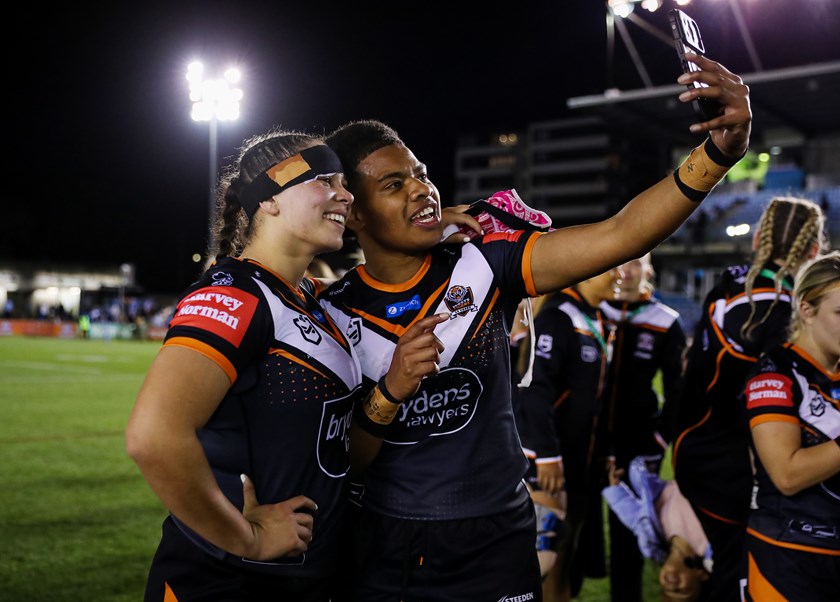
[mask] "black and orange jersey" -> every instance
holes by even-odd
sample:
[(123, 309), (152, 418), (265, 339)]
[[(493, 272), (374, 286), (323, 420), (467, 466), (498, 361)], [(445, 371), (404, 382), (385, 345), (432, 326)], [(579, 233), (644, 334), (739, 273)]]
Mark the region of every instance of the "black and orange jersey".
[(357, 349), (366, 383), (370, 387), (387, 372), (398, 339), (414, 322), (433, 314), (449, 312), (451, 319), (435, 327), (435, 335), (444, 343), (439, 374), (423, 379), (416, 395), (404, 401), (385, 435), (383, 446), (365, 474), (363, 504), (373, 512), (399, 518), (443, 520), (477, 517), (511, 510), (528, 497), (522, 481), (528, 466), (517, 434), (511, 400), (511, 371), (508, 333), (519, 302), (526, 296), (536, 296), (530, 270), (530, 253), (539, 233), (518, 231), (490, 234), (462, 246), (437, 245), (411, 280), (395, 285), (376, 281), (361, 265), (351, 270), (319, 296), (324, 306)]
[[(183, 295), (172, 319), (163, 345), (188, 347), (218, 363), (231, 380), (231, 388), (198, 435), (220, 488), (236, 507), (243, 508), (241, 473), (252, 478), (258, 500), (265, 505), (304, 494), (320, 505), (314, 516), (313, 541), (305, 555), (272, 563), (246, 563), (278, 574), (315, 575), (324, 572), (324, 554), (332, 545), (340, 520), (341, 505), (334, 502), (342, 497), (349, 465), (348, 428), (354, 401), (361, 393), (361, 370), (353, 348), (314, 298), (315, 284), (305, 279), (298, 290), (259, 263), (228, 258), (219, 260)], [(226, 555), (177, 522), (194, 541), (221, 558)]]
[[(610, 366), (602, 424), (619, 466), (626, 467), (635, 456), (663, 452), (656, 432), (668, 443), (673, 439), (673, 426), (669, 423), (670, 411), (677, 400), (682, 380), (682, 361), (686, 340), (678, 312), (659, 301), (650, 297), (636, 302), (610, 301), (599, 304), (604, 316), (613, 325), (615, 332), (614, 351)], [(661, 371), (664, 403), (661, 410), (659, 396), (654, 388), (655, 377)]]
[[(840, 375), (828, 373), (802, 349), (791, 343), (787, 343), (764, 354), (746, 382), (744, 396), (750, 427), (767, 422), (788, 422), (801, 428), (801, 446), (811, 447), (840, 437)], [(750, 515), (748, 525), (750, 534), (774, 545), (808, 551), (831, 550), (840, 554), (840, 474), (790, 496), (783, 495), (774, 485), (757, 453), (755, 459), (757, 489), (755, 501), (757, 507)]]
[(747, 340), (740, 332), (750, 313), (750, 303), (743, 287), (749, 265), (729, 267), (719, 282), (706, 297), (701, 318), (696, 327), (690, 349), (675, 421), (677, 437), (673, 447), (673, 467), (681, 490), (698, 510), (715, 519), (734, 524), (745, 524), (753, 483), (749, 452), (750, 440), (744, 409), (739, 400), (748, 373), (762, 352), (784, 342), (788, 333), (792, 284), (786, 282), (782, 290), (777, 293), (773, 279), (777, 266), (768, 263), (754, 282), (752, 296), (756, 309), (752, 323), (761, 323)]
[(598, 308), (590, 306), (573, 287), (560, 292), (546, 300), (534, 320), (534, 334), (535, 338), (533, 374), (530, 386), (519, 390), (518, 396), (521, 421), (520, 430), (525, 452), (537, 462), (562, 459), (567, 490), (583, 490), (587, 480), (593, 452), (594, 432), (601, 409), (603, 387), (605, 383), (611, 335)]

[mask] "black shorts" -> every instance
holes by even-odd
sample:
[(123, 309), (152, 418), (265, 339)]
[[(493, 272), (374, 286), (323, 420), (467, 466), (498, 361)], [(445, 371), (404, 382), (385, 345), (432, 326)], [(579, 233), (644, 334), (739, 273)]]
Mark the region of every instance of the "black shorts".
[(449, 602), (469, 600), (495, 602), (526, 602), (542, 600), (540, 570), (536, 550), (536, 521), (533, 503), (527, 497), (518, 508), (501, 514), (460, 520), (404, 520), (362, 511), (358, 512), (354, 529), (353, 602)]
[[(152, 562), (148, 577), (144, 602), (162, 602), (175, 599), (179, 602), (274, 602), (287, 600), (297, 602), (329, 602), (330, 588), (336, 585), (321, 578), (302, 578), (281, 576), (251, 571), (226, 562), (207, 553), (187, 538), (168, 516), (163, 523), (162, 538)], [(167, 598), (167, 588), (171, 592)]]
[(744, 599), (748, 602), (762, 602), (770, 600), (806, 601), (810, 602), (836, 602), (840, 597), (840, 557), (837, 550), (828, 550), (824, 553), (809, 552), (771, 544), (747, 532), (746, 541), (747, 563), (747, 586)]

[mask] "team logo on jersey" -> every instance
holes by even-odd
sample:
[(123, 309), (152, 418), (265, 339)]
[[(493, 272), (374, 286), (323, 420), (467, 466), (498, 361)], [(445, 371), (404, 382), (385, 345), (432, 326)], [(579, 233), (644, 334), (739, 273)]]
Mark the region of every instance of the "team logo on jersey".
[(454, 316), (458, 316), (473, 311), (477, 311), (477, 307), (474, 304), (474, 300), (473, 293), (470, 287), (459, 285), (453, 285), (447, 292), (444, 298), (445, 303), (450, 312)]
[(395, 318), (407, 311), (418, 311), (421, 307), (421, 300), (419, 295), (415, 295), (407, 301), (399, 302), (386, 306), (386, 316), (389, 318)]
[(349, 321), (345, 335), (347, 339), (353, 346), (357, 346), (361, 342), (362, 334), (362, 319), (358, 317), (354, 317)]
[(294, 324), (299, 329), (303, 338), (307, 341), (313, 344), (318, 344), (322, 341), (322, 336), (315, 325), (308, 316), (303, 315), (299, 315), (292, 320)]
[(233, 277), (229, 273), (223, 272), (215, 272), (211, 277), (214, 285), (221, 286), (229, 286), (233, 284)]
[(360, 387), (344, 398), (329, 401), (323, 404), (322, 414), (317, 446), (317, 456), (320, 469), (328, 476), (334, 478), (339, 478), (347, 474), (349, 467), (349, 429), (352, 413), (354, 400), (360, 396)]
[(637, 343), (637, 349), (647, 351), (653, 351), (654, 347), (654, 336), (650, 333), (646, 332), (642, 332), (638, 334)]
[(598, 360), (599, 356), (599, 352), (597, 348), (587, 345), (582, 345), (580, 355), (582, 361), (588, 363), (592, 363)]
[(826, 409), (826, 405), (825, 401), (822, 396), (818, 392), (814, 391), (810, 391), (810, 398), (809, 405), (812, 415), (817, 417), (821, 416), (825, 413)]
[(751, 379), (746, 385), (747, 401), (747, 409), (753, 409), (768, 406), (794, 407), (793, 398), (792, 381), (785, 376), (778, 374), (762, 374)]
[(474, 372), (463, 368), (449, 368), (441, 371), (436, 377), (423, 379), (420, 390), (412, 397), (402, 403), (392, 424), (400, 424), (388, 438), (389, 442), (399, 444), (413, 444), (429, 437), (450, 435), (466, 427), (473, 418), (483, 390), (483, 386)]

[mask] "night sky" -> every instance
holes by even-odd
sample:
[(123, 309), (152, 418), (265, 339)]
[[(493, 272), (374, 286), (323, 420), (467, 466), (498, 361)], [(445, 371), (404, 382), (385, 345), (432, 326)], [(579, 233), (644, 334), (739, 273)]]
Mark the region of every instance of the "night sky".
[[(78, 3), (17, 5), (18, 17), (7, 17), (3, 51), (12, 69), (6, 81), (4, 152), (7, 180), (2, 189), (3, 207), (0, 265), (16, 260), (56, 267), (83, 264), (104, 267), (135, 263), (138, 283), (148, 293), (177, 293), (199, 274), (190, 256), (204, 251), (207, 227), (209, 172), (208, 124), (192, 121), (185, 72), (190, 59), (201, 58), (209, 68), (236, 62), (244, 72), (241, 120), (219, 124), (219, 162), (228, 163), (244, 139), (275, 126), (326, 134), (349, 119), (378, 118), (391, 124), (427, 166), (445, 201), (453, 191), (454, 150), (459, 136), (570, 116), (564, 104), (568, 97), (601, 93), (610, 86), (626, 90), (644, 87), (621, 40), (617, 38), (612, 71), (608, 69), (604, 0), (521, 0), (517, 2), (314, 2), (228, 2), (108, 3), (93, 9)], [(839, 60), (840, 2), (833, 0), (696, 0), (683, 9), (700, 23), (709, 55), (740, 74), (754, 71), (728, 3), (740, 4), (765, 70)], [(630, 22), (627, 26), (655, 85), (673, 84), (679, 72), (674, 51)], [(664, 7), (652, 15), (638, 8), (635, 14), (665, 33), (671, 0), (664, 0)]]

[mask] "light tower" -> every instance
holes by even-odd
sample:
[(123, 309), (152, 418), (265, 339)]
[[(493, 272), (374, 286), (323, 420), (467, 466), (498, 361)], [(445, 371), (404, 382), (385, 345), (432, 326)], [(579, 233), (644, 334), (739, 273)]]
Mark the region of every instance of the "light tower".
[(221, 78), (206, 78), (202, 63), (195, 61), (188, 66), (186, 77), (189, 83), (190, 97), (192, 104), (191, 118), (195, 121), (209, 121), (209, 189), (208, 248), (212, 249), (215, 245), (214, 234), (214, 225), (216, 205), (215, 191), (218, 169), (217, 144), (218, 122), (234, 120), (240, 116), (240, 102), (243, 97), (243, 91), (234, 85), (240, 80), (241, 75), (239, 70), (233, 67), (227, 69)]

